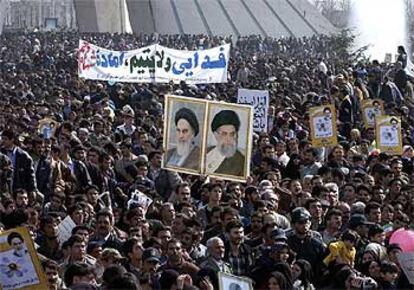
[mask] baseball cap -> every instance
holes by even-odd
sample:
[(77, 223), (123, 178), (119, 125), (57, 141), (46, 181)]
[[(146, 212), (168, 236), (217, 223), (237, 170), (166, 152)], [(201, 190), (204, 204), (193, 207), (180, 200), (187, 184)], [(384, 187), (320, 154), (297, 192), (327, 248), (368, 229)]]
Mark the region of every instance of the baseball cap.
[(143, 261), (153, 261), (160, 262), (160, 255), (158, 250), (154, 248), (148, 248), (144, 250), (143, 255), (142, 257)]
[(355, 228), (360, 225), (368, 225), (372, 223), (369, 223), (366, 217), (362, 214), (353, 214), (350, 219), (349, 223), (349, 227), (351, 228)]
[(274, 229), (271, 233), (271, 238), (274, 240), (280, 241), (284, 240), (282, 241), (287, 241), (287, 238), (284, 230), (282, 229)]

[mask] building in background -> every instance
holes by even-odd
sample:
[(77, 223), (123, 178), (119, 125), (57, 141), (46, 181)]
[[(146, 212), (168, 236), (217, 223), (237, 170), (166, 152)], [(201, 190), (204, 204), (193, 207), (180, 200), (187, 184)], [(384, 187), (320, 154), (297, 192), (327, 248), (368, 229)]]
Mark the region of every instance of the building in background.
[(62, 29), (66, 30), (71, 29), (77, 29), (76, 15), (73, 0), (3, 0), (6, 9), (4, 25), (5, 31), (26, 30), (32, 30), (36, 29), (41, 30), (46, 30), (46, 23), (51, 23), (55, 20), (58, 29)]

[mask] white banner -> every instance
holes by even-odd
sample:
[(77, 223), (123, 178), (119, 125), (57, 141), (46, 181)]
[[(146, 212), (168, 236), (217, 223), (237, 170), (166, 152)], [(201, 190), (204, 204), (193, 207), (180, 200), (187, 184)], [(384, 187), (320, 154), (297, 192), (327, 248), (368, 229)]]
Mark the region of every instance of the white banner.
[(78, 58), (78, 67), (79, 77), (87, 79), (117, 82), (156, 83), (167, 83), (171, 81), (178, 83), (184, 81), (189, 84), (216, 83), (223, 83), (227, 82), (227, 73), (230, 51), (230, 44), (223, 45), (212, 49), (193, 51), (184, 51), (167, 48), (156, 44), (138, 49), (129, 51), (113, 51), (98, 47), (80, 39), (79, 45)]
[(252, 105), (254, 109), (253, 122), (253, 130), (257, 132), (267, 132), (268, 128), (268, 119), (269, 97), (269, 92), (266, 90), (258, 90), (238, 89), (238, 104), (245, 104)]
[(414, 65), (411, 61), (409, 57), (407, 57), (407, 64), (405, 70), (407, 75), (411, 76), (410, 77), (414, 78)]

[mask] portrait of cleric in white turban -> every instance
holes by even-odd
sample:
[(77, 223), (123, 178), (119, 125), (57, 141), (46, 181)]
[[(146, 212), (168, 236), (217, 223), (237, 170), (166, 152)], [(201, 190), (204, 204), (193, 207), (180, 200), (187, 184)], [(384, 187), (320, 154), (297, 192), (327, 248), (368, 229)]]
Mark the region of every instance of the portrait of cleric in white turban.
[(246, 161), (250, 158), (248, 153), (250, 149), (251, 119), (251, 109), (244, 107), (238, 108), (234, 106), (223, 109), (221, 104), (210, 105), (209, 116), (210, 129), (207, 139), (208, 146), (206, 150), (205, 173), (210, 174), (227, 175), (235, 178), (242, 179), (246, 177), (248, 170), (248, 165)]
[(205, 103), (189, 102), (185, 102), (181, 100), (174, 100), (170, 98), (170, 109), (168, 123), (168, 143), (166, 147), (166, 152), (164, 158), (165, 166), (168, 167), (183, 169), (196, 172), (200, 172), (200, 163), (201, 153), (200, 140), (203, 134), (202, 127), (203, 127), (205, 110)]

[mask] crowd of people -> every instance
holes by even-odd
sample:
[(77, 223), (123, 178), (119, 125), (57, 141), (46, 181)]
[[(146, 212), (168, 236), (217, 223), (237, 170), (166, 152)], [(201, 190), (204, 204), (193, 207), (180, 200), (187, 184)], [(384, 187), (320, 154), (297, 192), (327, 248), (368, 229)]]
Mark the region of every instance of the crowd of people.
[[(250, 278), (254, 289), (278, 290), (347, 289), (413, 289), (396, 258), (402, 250), (401, 245), (389, 243), (389, 238), (394, 231), (412, 226), (414, 221), (414, 101), (413, 84), (404, 69), (407, 64), (407, 55), (401, 46), (396, 63), (356, 62), (347, 50), (353, 42), (346, 35), (275, 39), (256, 36), (238, 38), (179, 35), (126, 35), (63, 33), (7, 33), (0, 36), (0, 129), (1, 133), (0, 182), (1, 193), (0, 208), (2, 230), (23, 226), (29, 229), (49, 284), (49, 289), (219, 289), (219, 272)], [(174, 172), (162, 168), (163, 148), (164, 96), (170, 94), (236, 103), (238, 88), (270, 90), (269, 118), (271, 122), (267, 133), (254, 133), (250, 174), (245, 183)], [(177, 49), (205, 49), (224, 43), (232, 43), (228, 83), (203, 85), (169, 84), (128, 84), (83, 80), (77, 76), (77, 46), (80, 38), (109, 49), (128, 50), (154, 43)], [(364, 128), (360, 110), (361, 100), (378, 98), (384, 101), (386, 114), (400, 116), (402, 120), (403, 152), (402, 156), (390, 156), (376, 149), (374, 128)], [(329, 102), (336, 105), (338, 120), (338, 145), (332, 148), (313, 148), (310, 138), (308, 108)], [(60, 240), (59, 225), (68, 215), (76, 225), (67, 241)]]

